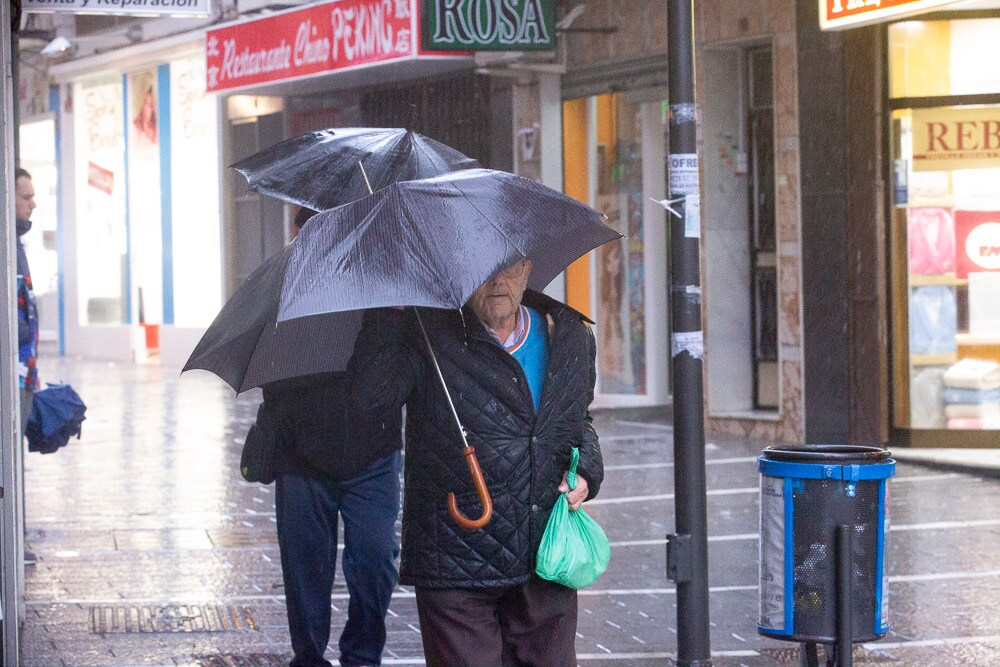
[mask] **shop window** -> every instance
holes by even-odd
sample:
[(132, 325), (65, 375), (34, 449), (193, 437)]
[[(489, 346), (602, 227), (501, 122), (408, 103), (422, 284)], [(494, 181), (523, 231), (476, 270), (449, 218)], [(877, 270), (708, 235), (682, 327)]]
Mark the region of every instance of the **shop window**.
[(596, 208), (607, 216), (607, 223), (626, 237), (598, 248), (595, 266), (597, 301), (596, 313), (599, 334), (598, 355), (599, 380), (602, 393), (623, 394), (643, 394), (646, 390), (644, 299), (643, 189), (642, 174), (641, 126), (638, 105), (627, 103), (621, 93), (598, 96), (596, 108), (597, 153)]
[(161, 148), (164, 136), (162, 125), (163, 118), (158, 73), (155, 68), (128, 74), (126, 84), (128, 121), (126, 127), (128, 154), (128, 218), (130, 249), (133, 255), (131, 267), (132, 282), (135, 287), (136, 312), (139, 324), (158, 324), (163, 322), (163, 221), (161, 211)]
[[(893, 280), (894, 422), (902, 428), (971, 430), (1000, 429), (1000, 188), (1000, 74), (992, 64), (1000, 60), (1000, 43), (994, 38), (1000, 28), (1000, 18), (956, 21), (905, 22), (890, 28), (890, 74), (894, 96), (934, 95), (940, 97), (914, 106), (892, 101), (893, 174), (891, 236)], [(913, 70), (934, 61), (936, 81)]]
[(1000, 69), (994, 65), (1000, 61), (1000, 41), (996, 37), (1000, 32), (1000, 18), (985, 19), (967, 19), (948, 21), (905, 21), (889, 26), (890, 84), (890, 97), (895, 98), (912, 98), (955, 95), (988, 94), (1000, 91)]
[(76, 231), (78, 254), (77, 286), (80, 325), (122, 324), (127, 320), (129, 257), (125, 210), (125, 178), (124, 96), (121, 77), (112, 78), (76, 84), (74, 96), (77, 145), (76, 155), (77, 193)]
[(180, 59), (170, 64), (171, 190), (172, 288), (173, 325), (187, 327), (204, 327), (210, 324), (221, 307), (221, 231), (219, 202), (218, 104), (214, 95), (205, 95), (205, 57)]
[(597, 391), (622, 404), (667, 400), (668, 358), (664, 353), (668, 330), (666, 260), (667, 252), (665, 210), (655, 201), (665, 198), (665, 155), (666, 129), (664, 104), (654, 91), (636, 91), (629, 93), (613, 93), (564, 101), (563, 108), (565, 193), (601, 210), (607, 217), (606, 223), (625, 237), (604, 245), (572, 265), (566, 274), (567, 303), (594, 319), (597, 342)]

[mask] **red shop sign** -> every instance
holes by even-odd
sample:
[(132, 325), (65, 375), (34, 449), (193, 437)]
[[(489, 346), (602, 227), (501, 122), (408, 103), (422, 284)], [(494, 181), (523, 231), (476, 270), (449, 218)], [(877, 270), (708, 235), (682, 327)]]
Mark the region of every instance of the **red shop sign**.
[(336, 0), (330, 2), (234, 24), (209, 31), (206, 36), (207, 90), (211, 92), (329, 72), (412, 58), (418, 54), (415, 0)]

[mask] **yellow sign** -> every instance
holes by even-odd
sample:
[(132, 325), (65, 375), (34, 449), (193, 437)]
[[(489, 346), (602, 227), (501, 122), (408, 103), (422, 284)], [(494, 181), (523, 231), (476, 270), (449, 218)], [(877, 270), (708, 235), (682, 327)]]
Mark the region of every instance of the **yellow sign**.
[(820, 26), (822, 30), (834, 30), (884, 22), (904, 16), (922, 13), (956, 2), (958, 0), (819, 0)]
[(914, 109), (912, 114), (913, 171), (935, 171), (992, 167), (1000, 167), (1000, 106), (983, 107)]

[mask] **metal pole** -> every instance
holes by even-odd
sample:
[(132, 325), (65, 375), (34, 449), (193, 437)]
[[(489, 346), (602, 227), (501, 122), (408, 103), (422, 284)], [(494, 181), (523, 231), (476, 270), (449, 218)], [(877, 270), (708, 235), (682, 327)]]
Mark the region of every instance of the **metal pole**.
[(671, 294), (674, 437), (674, 461), (676, 534), (668, 536), (668, 577), (676, 582), (678, 661), (679, 665), (698, 666), (711, 665), (708, 581), (707, 514), (703, 389), (703, 344), (700, 277), (700, 202), (696, 128), (697, 117), (694, 93), (693, 0), (668, 0), (668, 88), (670, 115), (669, 138), (669, 207), (671, 222)]
[(17, 520), (17, 501), (20, 490), (17, 482), (21, 456), (20, 424), (17, 402), (18, 383), (15, 362), (15, 323), (16, 301), (14, 273), (15, 242), (14, 205), (14, 166), (13, 144), (15, 123), (11, 39), (11, 6), (8, 0), (0, 0), (0, 110), (0, 236), (3, 240), (0, 244), (0, 558), (3, 568), (0, 580), (0, 610), (2, 614), (2, 665), (19, 665), (19, 620), (23, 606), (19, 593), (23, 576), (23, 529)]

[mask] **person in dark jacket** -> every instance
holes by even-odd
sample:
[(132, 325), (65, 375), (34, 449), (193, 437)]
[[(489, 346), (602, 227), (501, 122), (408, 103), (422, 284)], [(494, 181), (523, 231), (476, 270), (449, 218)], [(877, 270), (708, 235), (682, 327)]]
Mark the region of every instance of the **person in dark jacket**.
[[(595, 340), (582, 315), (545, 295), (525, 290), (532, 263), (526, 260), (501, 271), (477, 291), (461, 311), (420, 309), (420, 314), (457, 411), (480, 462), (493, 502), (492, 520), (478, 531), (456, 526), (447, 509), (447, 493), (455, 491), (459, 509), (469, 518), (482, 513), (463, 455), (461, 438), (411, 309), (383, 309), (367, 312), (348, 372), (351, 400), (369, 415), (398, 413), (404, 403), (407, 410), (406, 453), (400, 582), (415, 586), (424, 650), (428, 665), (575, 665), (577, 591), (539, 578), (534, 573), (536, 553), (550, 512), (560, 493), (565, 492), (573, 511), (598, 493), (603, 477), (603, 460), (589, 411), (595, 380)], [(570, 492), (565, 481), (573, 447), (580, 448), (578, 487)]]
[[(398, 576), (395, 562), (400, 550), (394, 526), (399, 513), (402, 433), (401, 416), (389, 414), (370, 420), (351, 410), (345, 391), (344, 372), (306, 376), (264, 386), (262, 411), (277, 424), (279, 443), (275, 457), (277, 529), (289, 627), (294, 657), (290, 667), (331, 666), (324, 656), (330, 638), (332, 592), (338, 547), (338, 514), (344, 525), (343, 573), (350, 597), (347, 620), (339, 640), (341, 666), (379, 665), (386, 638), (385, 617)], [(306, 213), (295, 218), (300, 227), (309, 217)]]

